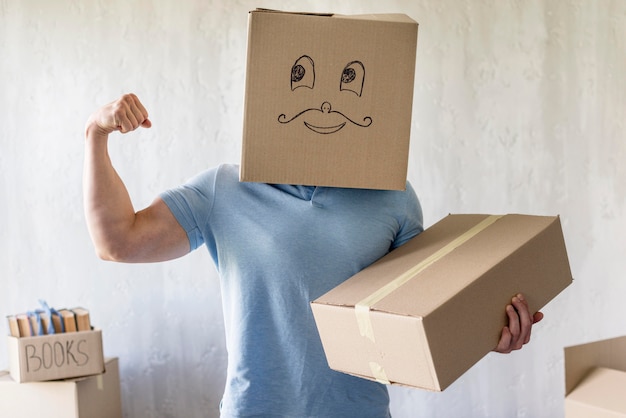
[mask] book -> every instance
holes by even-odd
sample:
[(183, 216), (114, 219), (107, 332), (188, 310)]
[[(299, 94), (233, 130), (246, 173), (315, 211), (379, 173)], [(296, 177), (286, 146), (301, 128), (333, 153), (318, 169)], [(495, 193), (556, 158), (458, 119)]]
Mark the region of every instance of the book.
[(59, 312), (53, 310), (51, 313), (51, 319), (53, 324), (54, 332), (56, 333), (60, 333), (64, 332), (64, 330), (63, 321)]
[(18, 324), (19, 332), (20, 337), (28, 337), (33, 335), (32, 333), (31, 324), (29, 318), (27, 314), (18, 314), (16, 316)]
[(87, 309), (81, 307), (77, 307), (72, 309), (72, 311), (75, 315), (76, 325), (78, 331), (87, 331), (91, 330), (91, 326), (89, 312)]
[(47, 335), (48, 334), (49, 334), (51, 318), (47, 312), (40, 312), (37, 314), (39, 314), (41, 321), (41, 325), (43, 330), (43, 334)]
[(61, 309), (58, 311), (62, 319), (64, 327), (65, 332), (76, 332), (77, 330), (75, 315), (71, 310), (67, 309)]
[(36, 336), (41, 335), (42, 332), (41, 327), (41, 321), (38, 319), (37, 314), (29, 312), (30, 313), (27, 313), (30, 323), (31, 327), (31, 334), (32, 336)]
[(77, 307), (70, 309), (62, 309), (58, 310), (47, 308), (46, 304), (46, 310), (40, 309), (20, 314), (6, 316), (9, 327), (9, 332), (11, 336), (19, 338), (23, 337), (53, 334), (66, 332), (87, 331), (92, 330), (89, 311), (82, 307)]
[(19, 328), (17, 317), (14, 315), (8, 315), (7, 318), (9, 326), (9, 331), (11, 336), (19, 338), (20, 337), (20, 333)]

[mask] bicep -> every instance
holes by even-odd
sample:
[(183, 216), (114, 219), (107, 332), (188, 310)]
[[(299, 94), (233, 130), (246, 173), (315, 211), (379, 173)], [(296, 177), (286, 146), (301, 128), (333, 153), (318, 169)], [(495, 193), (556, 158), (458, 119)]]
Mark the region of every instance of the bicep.
[(186, 232), (174, 216), (169, 208), (161, 198), (156, 198), (148, 207), (136, 213), (135, 221), (132, 230), (132, 238), (127, 249), (127, 259), (120, 261), (133, 262), (156, 262), (174, 259), (189, 253), (190, 249), (189, 239)]

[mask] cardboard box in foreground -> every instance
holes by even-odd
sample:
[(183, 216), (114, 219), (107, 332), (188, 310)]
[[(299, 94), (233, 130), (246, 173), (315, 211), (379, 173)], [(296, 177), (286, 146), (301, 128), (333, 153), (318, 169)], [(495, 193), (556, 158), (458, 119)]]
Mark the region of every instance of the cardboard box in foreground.
[(613, 417), (626, 417), (626, 336), (625, 336), (565, 348), (565, 414), (566, 418), (575, 418), (592, 417), (596, 418)]
[(571, 274), (559, 218), (521, 215), (450, 215), (313, 302), (312, 307), (329, 365), (333, 369), (369, 379), (438, 391), (446, 388), (496, 346), (503, 327), (508, 323), (504, 308), (515, 294), (522, 292), (528, 301), (531, 312), (536, 312), (572, 282)]
[(118, 359), (113, 358), (106, 361), (106, 372), (102, 374), (81, 378), (43, 382), (17, 383), (12, 379), (7, 371), (0, 371), (0, 416), (15, 418), (31, 418), (35, 417), (58, 418), (122, 418)]
[(10, 371), (11, 377), (17, 382), (31, 382), (52, 380), (98, 374), (104, 372), (104, 361), (101, 330), (74, 332), (19, 338), (8, 336), (8, 348)]
[(348, 15), (291, 13), (256, 9), (249, 14), (248, 48), (240, 177), (241, 181), (378, 189), (404, 190), (406, 186), (418, 25), (415, 21), (403, 14)]

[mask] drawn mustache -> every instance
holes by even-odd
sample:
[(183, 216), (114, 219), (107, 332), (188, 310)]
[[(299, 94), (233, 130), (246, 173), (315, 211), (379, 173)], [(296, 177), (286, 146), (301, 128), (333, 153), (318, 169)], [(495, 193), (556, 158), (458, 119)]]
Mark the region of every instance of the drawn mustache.
[[(324, 115), (325, 113), (330, 118), (339, 116), (338, 117), (344, 121), (348, 121), (353, 124), (357, 126), (364, 127), (369, 127), (372, 123), (372, 118), (368, 116), (364, 117), (362, 123), (357, 122), (353, 120), (341, 112), (330, 109), (332, 108), (329, 102), (323, 102), (320, 108), (310, 108), (302, 111), (297, 114), (288, 120), (286, 114), (280, 114), (278, 117), (278, 122), (282, 124), (286, 124), (291, 122), (299, 118), (303, 115), (308, 114), (306, 115), (320, 118), (320, 114)], [(323, 116), (321, 117), (327, 118), (327, 116)]]

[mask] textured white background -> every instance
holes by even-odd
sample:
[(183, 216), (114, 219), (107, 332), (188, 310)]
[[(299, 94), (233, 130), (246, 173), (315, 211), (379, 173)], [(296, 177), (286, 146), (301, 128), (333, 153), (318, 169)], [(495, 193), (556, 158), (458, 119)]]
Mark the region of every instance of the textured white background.
[[(147, 265), (110, 264), (97, 259), (87, 234), (82, 211), (81, 181), (84, 123), (91, 111), (128, 91), (136, 92), (149, 108), (154, 128), (112, 140), (111, 154), (138, 208), (148, 204), (159, 191), (178, 184), (207, 166), (239, 160), (248, 10), (258, 7), (341, 13), (403, 12), (420, 22), (409, 176), (422, 200), (427, 226), (451, 212), (560, 214), (576, 282), (545, 308), (546, 320), (535, 328), (531, 345), (509, 356), (490, 354), (442, 394), (391, 387), (394, 417), (558, 417), (563, 415), (563, 346), (626, 334), (626, 121), (626, 2), (620, 0), (546, 1), (487, 0), (353, 1), (140, 1), (0, 0), (0, 316), (35, 308), (40, 297), (57, 307), (83, 305), (91, 310), (94, 323), (103, 329), (105, 355), (120, 356), (124, 410), (127, 417), (216, 417), (223, 386), (226, 357), (217, 277), (208, 255), (203, 249), (175, 262)], [(0, 343), (0, 368), (7, 363), (6, 347)]]

